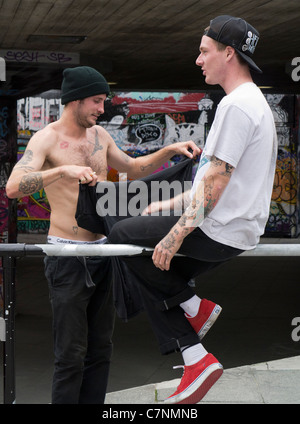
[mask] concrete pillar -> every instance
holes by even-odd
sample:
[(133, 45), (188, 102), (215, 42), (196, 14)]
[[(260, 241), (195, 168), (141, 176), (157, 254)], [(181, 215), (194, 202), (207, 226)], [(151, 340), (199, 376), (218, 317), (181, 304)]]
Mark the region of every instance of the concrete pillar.
[[(6, 195), (5, 190), (6, 183), (13, 167), (17, 160), (17, 137), (16, 102), (15, 98), (5, 97), (0, 97), (0, 243), (11, 243), (16, 242), (17, 236), (17, 204), (16, 200), (9, 200)], [(2, 258), (0, 258), (0, 317), (2, 314), (3, 297), (2, 282), (3, 271), (2, 268)]]

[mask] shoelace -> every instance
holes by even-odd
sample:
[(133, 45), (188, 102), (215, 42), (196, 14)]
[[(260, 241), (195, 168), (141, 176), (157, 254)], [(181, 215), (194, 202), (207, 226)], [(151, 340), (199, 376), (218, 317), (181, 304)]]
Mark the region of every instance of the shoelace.
[(177, 366), (173, 366), (173, 369), (176, 369), (183, 368), (183, 372), (180, 383), (177, 388), (177, 390), (180, 390), (180, 388), (183, 382), (183, 378), (185, 371), (185, 366), (181, 365)]
[(181, 365), (177, 366), (173, 366), (173, 369), (176, 369), (183, 368), (184, 370), (185, 366)]

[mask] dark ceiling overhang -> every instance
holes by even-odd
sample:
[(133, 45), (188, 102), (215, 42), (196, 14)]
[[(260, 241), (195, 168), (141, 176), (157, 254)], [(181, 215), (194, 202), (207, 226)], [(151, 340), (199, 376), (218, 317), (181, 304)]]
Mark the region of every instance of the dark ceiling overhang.
[[(12, 0), (1, 3), (0, 50), (6, 52), (15, 52), (14, 61), (6, 60), (6, 81), (0, 81), (0, 94), (20, 98), (40, 93), (52, 89), (60, 89), (63, 69), (69, 66), (86, 65), (94, 67), (104, 74), (108, 81), (117, 83), (111, 87), (116, 90), (131, 90), (198, 91), (219, 89), (219, 87), (207, 86), (200, 70), (195, 63), (203, 30), (212, 18), (221, 14), (229, 14), (242, 17), (247, 20), (260, 31), (261, 37), (255, 53), (255, 61), (263, 71), (263, 75), (253, 74), (254, 81), (261, 86), (270, 88), (271, 92), (300, 93), (300, 82), (292, 79), (292, 60), (300, 54), (300, 9), (298, 0), (291, 0), (284, 2), (280, 0), (227, 1), (213, 0), (189, 0), (182, 2), (171, 0), (160, 1), (156, 0), (139, 1), (135, 0), (98, 1), (82, 0), (48, 1), (25, 0)], [(45, 63), (34, 60), (34, 53), (45, 52), (58, 56), (67, 53), (77, 55), (78, 61), (72, 62), (56, 61)]]

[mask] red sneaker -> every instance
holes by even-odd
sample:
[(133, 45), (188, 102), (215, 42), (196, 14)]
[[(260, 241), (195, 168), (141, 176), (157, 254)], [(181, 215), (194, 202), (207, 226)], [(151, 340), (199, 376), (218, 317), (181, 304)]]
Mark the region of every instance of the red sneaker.
[(195, 317), (191, 317), (185, 313), (185, 315), (191, 325), (194, 329), (198, 335), (200, 340), (203, 338), (216, 321), (222, 310), (220, 306), (206, 299), (202, 299), (200, 305), (198, 313)]
[(213, 385), (221, 376), (223, 372), (223, 367), (212, 354), (207, 354), (204, 358), (194, 365), (188, 366), (184, 366), (184, 372), (180, 384), (174, 394), (167, 398), (163, 403), (172, 404), (197, 404), (206, 394)]

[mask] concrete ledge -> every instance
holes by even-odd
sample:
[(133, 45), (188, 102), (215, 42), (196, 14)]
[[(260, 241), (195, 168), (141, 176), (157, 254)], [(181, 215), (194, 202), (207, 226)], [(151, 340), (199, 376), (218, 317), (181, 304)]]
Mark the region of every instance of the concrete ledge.
[[(235, 368), (225, 370), (222, 376), (206, 395), (200, 404), (300, 404), (300, 356)], [(174, 379), (174, 380), (148, 385), (107, 394), (106, 400), (105, 404), (162, 404), (164, 399), (174, 392), (181, 379)]]

